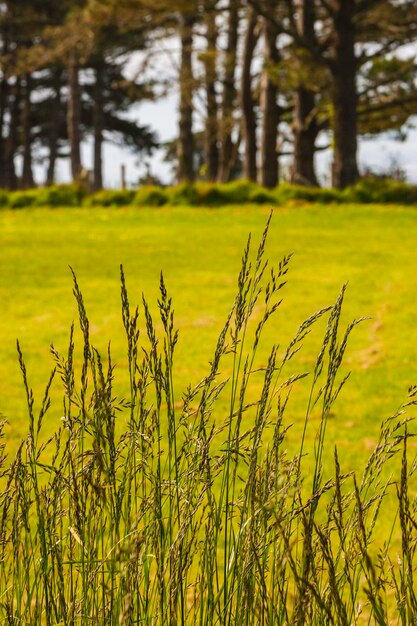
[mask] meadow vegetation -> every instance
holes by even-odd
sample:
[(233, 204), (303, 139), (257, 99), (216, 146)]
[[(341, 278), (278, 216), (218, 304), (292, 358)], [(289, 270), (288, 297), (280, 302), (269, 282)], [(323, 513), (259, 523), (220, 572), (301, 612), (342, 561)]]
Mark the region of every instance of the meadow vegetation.
[(70, 185), (53, 185), (43, 188), (9, 192), (0, 191), (0, 206), (15, 209), (30, 207), (69, 207), (73, 206), (102, 207), (135, 206), (139, 207), (182, 206), (220, 207), (225, 205), (260, 204), (278, 205), (292, 201), (299, 201), (326, 204), (331, 203), (339, 204), (354, 203), (386, 203), (410, 205), (417, 205), (417, 186), (396, 180), (373, 178), (363, 178), (354, 185), (342, 190), (282, 183), (274, 189), (268, 189), (254, 182), (238, 180), (222, 184), (207, 182), (185, 183), (167, 187), (156, 185), (144, 185), (135, 190), (102, 190), (89, 194), (83, 187), (76, 184)]
[[(6, 457), (8, 446), (3, 447), (0, 534), (0, 616), (5, 623), (40, 624), (329, 624), (412, 624), (417, 611), (414, 580), (416, 539), (415, 462), (411, 420), (417, 392), (411, 385), (405, 403), (383, 421), (377, 438), (355, 472), (326, 437), (334, 419), (335, 403), (349, 403), (348, 370), (342, 364), (351, 334), (369, 322), (344, 321), (345, 285), (333, 303), (310, 314), (283, 346), (267, 332), (283, 308), (290, 255), (273, 264), (266, 262), (267, 227), (254, 254), (249, 241), (244, 250), (234, 302), (226, 316), (205, 373), (188, 388), (176, 374), (179, 340), (171, 297), (161, 274), (156, 313), (144, 297), (139, 307), (131, 306), (123, 268), (120, 274), (122, 319), (127, 357), (117, 368), (110, 349), (95, 348), (94, 320), (90, 320), (76, 275), (72, 277), (80, 332), (71, 326), (67, 348), (50, 347), (54, 366), (44, 393), (35, 401), (22, 348), (18, 343), (18, 358), (26, 396), (28, 427), (16, 452)], [(294, 426), (293, 398), (300, 395), (304, 417)], [(305, 344), (316, 351), (312, 359), (299, 359)], [(127, 393), (121, 396), (118, 375), (128, 378)], [(57, 410), (58, 397), (50, 394), (58, 380), (62, 407)]]

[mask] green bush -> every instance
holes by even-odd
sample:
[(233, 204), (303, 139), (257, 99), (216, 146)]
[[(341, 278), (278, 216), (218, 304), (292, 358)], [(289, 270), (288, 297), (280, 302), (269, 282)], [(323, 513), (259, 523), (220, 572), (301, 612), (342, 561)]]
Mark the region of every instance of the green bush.
[(168, 201), (168, 196), (166, 191), (164, 188), (154, 185), (146, 185), (139, 188), (136, 193), (134, 197), (133, 202), (136, 206), (140, 206), (159, 207), (165, 205)]
[(201, 206), (216, 207), (234, 204), (283, 204), (294, 201), (322, 204), (335, 203), (388, 203), (410, 205), (417, 204), (417, 186), (393, 180), (372, 178), (364, 178), (354, 185), (343, 190), (296, 185), (282, 183), (274, 189), (267, 189), (254, 182), (238, 180), (223, 184), (207, 182), (185, 183), (169, 187), (162, 187), (155, 185), (145, 185), (135, 190), (103, 190), (89, 195), (77, 185), (55, 185), (43, 188), (11, 192), (0, 190), (0, 207), (10, 207), (15, 209), (35, 206), (64, 207), (78, 206), (97, 207), (126, 206), (131, 205), (141, 207), (159, 207), (164, 205), (179, 206)]
[(219, 184), (208, 182), (197, 182), (195, 186), (198, 198), (198, 204), (204, 206), (221, 206), (227, 203), (227, 198), (224, 192), (223, 186)]
[(181, 184), (167, 188), (168, 199), (168, 203), (174, 206), (184, 205), (185, 206), (198, 206), (200, 202), (198, 193), (195, 185), (188, 183), (181, 183)]
[(256, 204), (277, 204), (277, 199), (276, 195), (273, 190), (269, 190), (259, 186), (259, 188), (255, 188), (251, 191), (250, 196), (250, 202)]
[(412, 204), (417, 204), (417, 185), (412, 185), (399, 181), (386, 179), (368, 178), (364, 178), (354, 185), (341, 192), (344, 199), (349, 202), (368, 203), (381, 203)]
[(9, 196), (8, 192), (4, 190), (0, 190), (0, 207), (5, 207), (9, 206)]
[(340, 201), (340, 194), (337, 190), (326, 188), (314, 187), (310, 187), (299, 185), (294, 185), (286, 183), (282, 183), (275, 189), (275, 194), (278, 201), (284, 203), (291, 200), (302, 200), (307, 202), (328, 203)]
[(381, 188), (378, 197), (378, 201), (383, 203), (417, 204), (417, 185), (405, 184), (399, 181), (385, 181), (385, 184)]
[(22, 191), (18, 191), (10, 192), (9, 197), (8, 206), (13, 209), (27, 208), (28, 207), (34, 206), (37, 204), (38, 190), (32, 189), (33, 190)]
[(87, 197), (84, 203), (87, 206), (96, 206), (109, 207), (114, 206), (118, 207), (131, 205), (135, 197), (135, 191), (131, 190), (107, 190), (103, 189)]
[(250, 202), (252, 194), (262, 188), (256, 184), (245, 179), (238, 180), (229, 182), (222, 185), (222, 190), (226, 199), (227, 203), (234, 204), (242, 204)]
[(57, 207), (73, 207), (80, 206), (85, 193), (78, 185), (72, 184), (66, 185), (53, 185), (36, 190), (36, 206)]

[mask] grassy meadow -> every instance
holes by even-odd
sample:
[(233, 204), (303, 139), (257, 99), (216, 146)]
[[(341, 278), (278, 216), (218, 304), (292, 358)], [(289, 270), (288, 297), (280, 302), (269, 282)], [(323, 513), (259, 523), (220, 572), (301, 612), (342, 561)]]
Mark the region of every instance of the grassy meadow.
[[(188, 384), (194, 384), (204, 375), (222, 325), (233, 302), (242, 253), (249, 232), (257, 239), (262, 231), (270, 209), (255, 207), (212, 209), (180, 208), (162, 209), (43, 209), (0, 212), (1, 250), (0, 254), (2, 319), (0, 330), (0, 411), (8, 419), (8, 438), (16, 444), (26, 432), (27, 419), (15, 341), (19, 338), (36, 400), (40, 401), (53, 363), (49, 351), (50, 344), (61, 350), (66, 346), (70, 324), (77, 316), (69, 264), (76, 272), (91, 322), (92, 343), (104, 351), (110, 340), (121, 396), (127, 392), (127, 382), (124, 372), (126, 350), (120, 311), (119, 264), (123, 264), (132, 303), (140, 303), (144, 293), (151, 309), (155, 309), (161, 269), (174, 302), (175, 322), (180, 334), (175, 366), (178, 400)], [(354, 330), (343, 367), (352, 372), (347, 387), (333, 411), (327, 435), (342, 447), (348, 464), (369, 451), (377, 437), (381, 420), (395, 410), (404, 398), (408, 387), (417, 380), (417, 333), (415, 301), (417, 290), (417, 258), (415, 252), (417, 216), (415, 209), (392, 206), (305, 206), (297, 204), (275, 209), (267, 245), (267, 257), (275, 264), (286, 254), (293, 253), (282, 305), (266, 333), (259, 358), (260, 365), (267, 357), (271, 344), (278, 343), (283, 351), (302, 321), (317, 310), (334, 302), (344, 282), (349, 282), (342, 315), (345, 322), (364, 316), (371, 317)], [(297, 374), (310, 369), (321, 341), (321, 330), (312, 332), (293, 367)], [(295, 433), (302, 422), (308, 385), (299, 384), (290, 408)], [(45, 419), (45, 433), (53, 433), (60, 416), (59, 404)], [(51, 392), (60, 398), (59, 384)]]
[[(417, 613), (415, 566), (417, 550), (415, 480), (417, 466), (410, 419), (417, 401), (416, 370), (417, 342), (413, 298), (417, 285), (415, 249), (416, 210), (392, 206), (325, 206), (292, 204), (275, 210), (268, 229), (269, 210), (257, 207), (210, 209), (43, 209), (0, 212), (3, 323), (1, 327), (0, 409), (8, 421), (0, 425), (0, 623), (55, 626), (199, 624), (203, 626), (311, 625), (414, 624)], [(246, 244), (248, 231), (253, 233), (253, 242)]]

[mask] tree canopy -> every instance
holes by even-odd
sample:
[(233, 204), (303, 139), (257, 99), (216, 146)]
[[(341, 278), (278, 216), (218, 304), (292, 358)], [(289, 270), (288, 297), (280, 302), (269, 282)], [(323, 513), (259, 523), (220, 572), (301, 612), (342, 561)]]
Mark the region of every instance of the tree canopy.
[[(191, 182), (197, 178), (223, 182), (240, 175), (272, 188), (280, 181), (280, 157), (292, 156), (291, 181), (307, 185), (316, 185), (315, 155), (319, 147), (318, 136), (325, 136), (333, 151), (332, 184), (340, 189), (355, 182), (360, 174), (357, 161), (358, 136), (373, 136), (390, 131), (404, 137), (417, 105), (416, 69), (417, 7), (415, 0), (197, 0), (63, 0), (6, 0), (0, 2), (0, 186), (11, 189), (34, 186), (33, 159), (46, 163), (46, 184), (54, 182), (57, 159), (70, 159), (73, 180), (79, 179), (83, 168), (80, 145), (85, 138), (92, 138), (94, 147), (92, 184), (96, 190), (103, 186), (102, 142), (111, 140), (137, 153), (151, 153), (158, 145), (158, 123), (152, 129), (132, 118), (133, 106), (169, 89), (178, 95), (178, 129), (174, 151), (170, 151), (178, 180)], [(168, 41), (174, 45), (173, 62), (175, 74), (154, 76), (147, 69), (150, 61)], [(127, 71), (133, 61), (141, 66), (134, 76)], [(195, 125), (197, 113), (203, 121), (203, 133)]]

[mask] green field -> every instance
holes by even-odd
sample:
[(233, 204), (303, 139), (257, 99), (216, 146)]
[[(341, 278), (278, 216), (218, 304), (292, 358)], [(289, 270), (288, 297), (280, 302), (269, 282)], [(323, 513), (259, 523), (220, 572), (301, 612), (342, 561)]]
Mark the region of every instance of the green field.
[[(30, 381), (39, 402), (53, 362), (49, 352), (50, 343), (65, 351), (70, 324), (77, 316), (69, 264), (74, 268), (83, 292), (95, 345), (103, 351), (110, 340), (121, 395), (126, 387), (123, 370), (125, 348), (120, 309), (119, 263), (124, 265), (131, 303), (140, 302), (143, 292), (154, 311), (158, 292), (159, 274), (162, 269), (174, 303), (180, 338), (175, 368), (178, 399), (188, 383), (195, 383), (206, 373), (215, 342), (234, 297), (242, 253), (249, 231), (258, 242), (270, 208), (238, 207), (222, 209), (182, 208), (156, 209), (42, 209), (0, 212), (0, 297), (2, 316), (0, 331), (0, 411), (8, 420), (9, 439), (16, 443), (26, 432), (25, 402), (16, 353), (16, 337), (20, 341), (27, 363)], [(339, 399), (329, 425), (329, 438), (344, 449), (343, 458), (354, 465), (361, 453), (369, 451), (376, 440), (381, 420), (396, 410), (406, 396), (408, 386), (417, 382), (417, 333), (415, 295), (417, 291), (417, 210), (393, 206), (310, 206), (294, 205), (275, 209), (267, 246), (267, 256), (274, 265), (286, 254), (293, 253), (283, 304), (265, 336), (259, 362), (265, 361), (271, 344), (276, 341), (284, 348), (304, 318), (325, 305), (333, 303), (343, 283), (349, 281), (344, 310), (344, 323), (362, 315), (372, 317), (355, 330), (343, 368), (353, 374)], [(314, 330), (292, 367), (298, 372), (309, 371), (319, 347), (323, 326)], [(302, 382), (294, 393), (287, 418), (294, 423), (294, 439), (299, 425), (302, 421), (307, 387)], [(57, 399), (44, 423), (47, 434), (54, 431), (61, 417), (61, 405)], [(59, 398), (59, 383), (55, 383), (54, 397)]]

